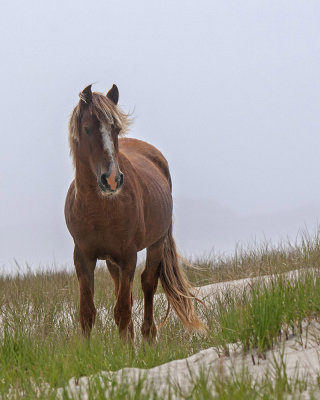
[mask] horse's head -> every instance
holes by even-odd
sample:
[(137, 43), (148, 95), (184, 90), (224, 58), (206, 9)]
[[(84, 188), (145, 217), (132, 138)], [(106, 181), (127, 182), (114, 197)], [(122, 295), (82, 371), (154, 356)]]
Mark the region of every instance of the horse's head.
[(107, 94), (97, 93), (91, 91), (91, 84), (79, 94), (80, 100), (78, 105), (73, 112), (70, 120), (69, 129), (70, 146), (76, 168), (78, 164), (87, 165), (96, 178), (97, 183), (102, 195), (109, 195), (118, 191), (123, 184), (124, 180), (124, 176), (119, 167), (118, 158), (118, 136), (120, 132), (124, 131), (128, 123), (128, 117), (120, 111), (117, 105), (119, 94), (117, 86), (114, 84)]

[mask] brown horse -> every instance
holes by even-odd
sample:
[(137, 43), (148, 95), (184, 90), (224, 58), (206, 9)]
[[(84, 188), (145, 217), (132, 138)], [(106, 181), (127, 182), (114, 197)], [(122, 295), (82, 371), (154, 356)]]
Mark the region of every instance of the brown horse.
[(75, 179), (71, 184), (66, 198), (65, 215), (67, 226), (74, 240), (74, 261), (80, 289), (80, 321), (83, 333), (89, 337), (96, 315), (96, 311), (93, 300), (94, 292), (94, 272), (97, 259), (106, 260), (108, 269), (114, 282), (116, 301), (114, 312), (115, 321), (118, 326), (120, 337), (124, 339), (133, 339), (134, 335), (132, 319), (132, 284), (135, 271), (138, 251), (147, 248), (146, 265), (141, 277), (142, 288), (144, 293), (144, 319), (141, 331), (144, 339), (155, 340), (157, 333), (153, 312), (153, 297), (156, 290), (159, 277), (168, 301), (188, 330), (204, 330), (204, 325), (195, 314), (192, 300), (196, 298), (190, 291), (191, 287), (185, 279), (178, 263), (178, 256), (172, 234), (172, 207), (171, 180), (167, 162), (161, 153), (151, 145), (140, 140), (117, 137), (125, 132), (130, 122), (128, 115), (124, 114), (117, 105), (119, 96), (118, 88), (114, 85), (107, 94), (91, 92), (91, 84), (80, 93), (80, 101), (73, 111), (69, 124), (69, 141), (75, 169)]

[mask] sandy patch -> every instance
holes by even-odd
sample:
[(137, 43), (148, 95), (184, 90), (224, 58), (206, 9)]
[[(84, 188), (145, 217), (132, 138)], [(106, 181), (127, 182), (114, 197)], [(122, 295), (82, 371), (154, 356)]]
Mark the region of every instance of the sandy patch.
[[(203, 374), (215, 376), (227, 377), (234, 373), (241, 372), (244, 367), (254, 380), (261, 381), (267, 375), (275, 377), (279, 368), (289, 379), (299, 377), (312, 384), (316, 383), (320, 373), (319, 350), (320, 324), (314, 321), (304, 321), (302, 328), (302, 334), (298, 336), (292, 336), (280, 343), (272, 350), (265, 352), (261, 358), (254, 352), (244, 354), (240, 347), (234, 344), (229, 344), (229, 356), (225, 355), (220, 348), (212, 347), (185, 359), (173, 361), (150, 369), (125, 368), (115, 372), (108, 372), (104, 371), (90, 377), (72, 378), (66, 387), (58, 389), (58, 394), (61, 398), (64, 390), (77, 399), (88, 399), (88, 386), (99, 379), (101, 388), (105, 391), (106, 397), (110, 396), (112, 388), (112, 383), (126, 383), (133, 389), (143, 377), (145, 391), (151, 388), (164, 398), (168, 396), (169, 386), (179, 388), (181, 394), (188, 394), (192, 387), (195, 380)], [(218, 295), (230, 290), (238, 292), (249, 289), (255, 281), (267, 282), (271, 280), (271, 275), (261, 278), (251, 278), (209, 285), (198, 288), (198, 296), (205, 300), (212, 300)], [(283, 275), (293, 281), (302, 271), (294, 271)], [(171, 392), (172, 398), (178, 398), (178, 393)], [(304, 397), (309, 398), (306, 392)]]

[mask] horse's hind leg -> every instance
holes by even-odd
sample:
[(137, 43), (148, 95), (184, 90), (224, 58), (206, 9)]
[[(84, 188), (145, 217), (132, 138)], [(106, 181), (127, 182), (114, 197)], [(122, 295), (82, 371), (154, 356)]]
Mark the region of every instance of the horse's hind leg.
[(114, 310), (114, 316), (116, 324), (118, 325), (120, 337), (125, 341), (129, 339), (134, 340), (134, 332), (132, 318), (132, 287), (137, 257), (136, 253), (119, 263), (119, 279), (118, 294), (116, 304)]
[(157, 288), (160, 271), (160, 265), (162, 257), (163, 247), (163, 238), (147, 249), (146, 266), (141, 276), (141, 281), (142, 287), (144, 294), (144, 319), (141, 330), (144, 340), (151, 341), (155, 341), (157, 334), (157, 330), (156, 325), (154, 321), (153, 308), (153, 302), (154, 294)]
[(77, 246), (76, 246), (74, 250), (74, 262), (78, 279), (80, 292), (80, 322), (83, 333), (89, 338), (92, 327), (95, 321), (96, 311), (93, 300), (94, 292), (94, 271), (96, 263), (96, 259), (91, 259), (85, 256)]

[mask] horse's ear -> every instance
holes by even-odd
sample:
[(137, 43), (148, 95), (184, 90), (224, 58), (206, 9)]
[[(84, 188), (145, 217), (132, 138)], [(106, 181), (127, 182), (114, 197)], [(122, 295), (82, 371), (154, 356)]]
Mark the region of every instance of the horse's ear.
[(90, 104), (92, 100), (92, 94), (91, 87), (92, 85), (90, 84), (81, 92), (79, 94), (80, 99), (87, 104)]
[(108, 90), (107, 97), (116, 105), (117, 105), (119, 98), (119, 92), (117, 87), (114, 83), (112, 87), (109, 91)]

